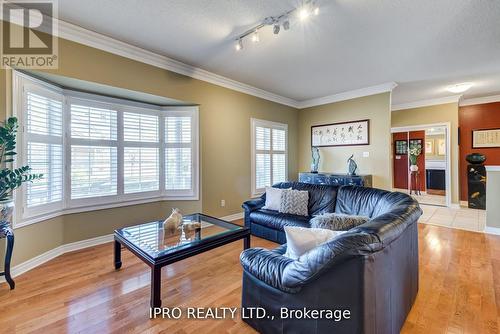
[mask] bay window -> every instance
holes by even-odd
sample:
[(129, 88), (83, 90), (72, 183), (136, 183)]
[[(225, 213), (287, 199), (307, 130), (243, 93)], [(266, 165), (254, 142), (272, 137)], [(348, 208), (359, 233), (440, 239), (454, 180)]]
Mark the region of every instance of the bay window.
[(17, 192), (16, 227), (28, 224), (61, 214), (168, 199), (183, 200), (197, 200), (199, 187), (198, 164), (198, 107), (162, 107), (62, 89), (14, 71), (13, 99), (14, 115), (19, 119), (22, 129), (18, 136), (18, 153), (16, 165), (30, 165), (34, 173), (43, 173), (43, 178), (28, 184)]

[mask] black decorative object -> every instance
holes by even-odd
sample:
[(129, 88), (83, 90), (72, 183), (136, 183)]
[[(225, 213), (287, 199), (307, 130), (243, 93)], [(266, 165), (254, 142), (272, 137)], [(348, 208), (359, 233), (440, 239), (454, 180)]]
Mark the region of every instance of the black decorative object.
[(348, 160), (347, 159), (348, 165), (348, 174), (352, 176), (354, 176), (356, 175), (357, 165), (353, 158), (353, 156), (352, 154)]
[(468, 207), (475, 209), (486, 209), (486, 170), (483, 164), (486, 158), (483, 154), (475, 153), (467, 155), (466, 160), (470, 163), (467, 168), (468, 182)]
[(15, 288), (15, 283), (11, 276), (10, 267), (12, 255), (14, 244), (14, 234), (12, 229), (9, 224), (0, 224), (0, 239), (7, 238), (7, 243), (5, 256), (4, 267), (4, 272), (0, 273), (0, 276), (4, 276), (11, 290)]
[(483, 154), (477, 153), (473, 153), (466, 156), (466, 161), (470, 163), (471, 164), (481, 164), (485, 162), (486, 160), (486, 156)]

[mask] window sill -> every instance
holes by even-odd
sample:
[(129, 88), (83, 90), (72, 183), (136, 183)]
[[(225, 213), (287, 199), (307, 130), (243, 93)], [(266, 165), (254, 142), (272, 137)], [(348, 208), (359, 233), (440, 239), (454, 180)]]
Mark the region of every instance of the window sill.
[(101, 210), (124, 207), (143, 204), (164, 201), (199, 201), (199, 196), (182, 197), (168, 196), (169, 197), (162, 196), (158, 196), (160, 197), (155, 197), (143, 199), (131, 200), (118, 203), (114, 203), (98, 205), (92, 205), (55, 211), (36, 216), (31, 217), (23, 219), (18, 223), (14, 221), (13, 228), (16, 229), (24, 227), (44, 221), (61, 216), (66, 215), (85, 212)]

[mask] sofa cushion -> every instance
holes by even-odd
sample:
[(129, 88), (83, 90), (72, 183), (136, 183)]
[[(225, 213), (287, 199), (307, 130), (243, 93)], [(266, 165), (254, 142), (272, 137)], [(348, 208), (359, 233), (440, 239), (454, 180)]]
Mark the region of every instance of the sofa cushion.
[(310, 217), (289, 214), (277, 212), (271, 210), (261, 209), (250, 213), (250, 218), (252, 222), (260, 225), (272, 228), (278, 230), (283, 231), (283, 226), (289, 226), (310, 227), (309, 221)]
[(279, 212), (303, 216), (308, 216), (308, 203), (309, 195), (308, 191), (292, 190), (288, 189), (284, 189), (281, 193), (281, 201), (280, 205)]
[(266, 187), (265, 196), (265, 204), (263, 208), (269, 210), (280, 211), (280, 207), (282, 202), (282, 192), (286, 190), (286, 189), (277, 188), (271, 187)]
[(285, 226), (284, 229), (286, 234), (287, 248), (286, 252), (284, 256), (295, 260), (299, 259), (301, 255), (329, 240), (343, 233), (347, 233), (344, 231), (335, 231), (327, 229), (317, 228), (309, 228), (290, 226)]
[(284, 182), (273, 185), (273, 187), (282, 188), (291, 188), (295, 190), (303, 190), (308, 191), (309, 195), (308, 208), (308, 212), (311, 216), (320, 214), (328, 212), (335, 212), (336, 200), (338, 190), (340, 186), (311, 184), (296, 182)]
[(316, 228), (320, 228), (333, 230), (338, 231), (346, 231), (359, 225), (366, 223), (370, 218), (363, 216), (348, 215), (335, 213), (326, 213), (315, 217), (310, 220), (311, 227)]

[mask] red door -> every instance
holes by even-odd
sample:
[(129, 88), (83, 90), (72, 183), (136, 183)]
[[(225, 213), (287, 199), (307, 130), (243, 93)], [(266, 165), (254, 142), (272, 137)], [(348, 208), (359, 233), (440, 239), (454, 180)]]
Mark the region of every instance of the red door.
[(394, 156), (393, 163), (393, 180), (394, 188), (401, 189), (408, 189), (408, 172), (409, 168), (407, 150), (401, 150), (402, 146), (407, 146), (408, 142), (408, 132), (401, 132), (399, 133), (393, 133), (393, 152)]

